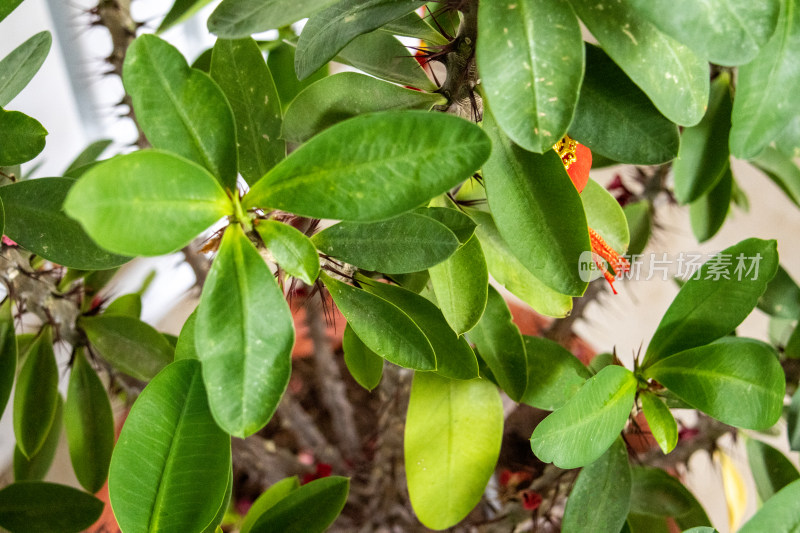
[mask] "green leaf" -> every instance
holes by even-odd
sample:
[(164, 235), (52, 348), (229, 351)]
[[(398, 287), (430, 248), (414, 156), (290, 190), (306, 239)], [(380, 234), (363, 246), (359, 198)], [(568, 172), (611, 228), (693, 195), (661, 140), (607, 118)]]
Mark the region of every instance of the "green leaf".
[(275, 483), (271, 486), (255, 500), (246, 515), (239, 529), (240, 533), (250, 533), (252, 527), (257, 519), (265, 512), (292, 492), (299, 488), (299, 482), (297, 476), (292, 476), (281, 480)]
[(766, 501), (783, 488), (792, 482), (800, 478), (800, 474), (797, 469), (783, 453), (761, 441), (748, 438), (746, 442), (747, 457), (759, 497), (761, 501)]
[(281, 103), (272, 77), (259, 47), (252, 38), (234, 40), (219, 39), (214, 46), (211, 64), (210, 75), (219, 85), (232, 108), (235, 121), (239, 171), (248, 183), (254, 184), (276, 164), (284, 158), (286, 153), (285, 141), (281, 138), (282, 116)]
[(444, 225), (434, 219), (419, 213), (405, 213), (391, 219), (373, 223), (343, 222), (332, 226), (313, 236), (312, 241), (317, 248), (326, 254), (363, 269), (390, 274), (416, 272), (437, 265), (451, 256), (461, 246), (455, 234)]
[(441, 310), (450, 327), (459, 335), (471, 330), (479, 321), (484, 312), (488, 296), (488, 271), (480, 243), (474, 236), (445, 261), (429, 269), (432, 287)]
[(632, 475), (631, 512), (649, 517), (651, 521), (655, 517), (675, 517), (682, 527), (687, 527), (681, 518), (694, 515), (699, 512), (699, 519), (692, 523), (693, 526), (710, 526), (710, 523), (694, 497), (683, 485), (680, 481), (663, 470), (657, 468), (639, 467), (633, 467), (631, 471)]
[(188, 244), (193, 238), (223, 217), (232, 213), (231, 202), (213, 177), (202, 167), (173, 154), (154, 150), (144, 150), (115, 157), (91, 169), (72, 187), (64, 203), (66, 213), (79, 221), (90, 236), (101, 246), (117, 253), (132, 255), (159, 255), (173, 252)]
[(131, 316), (137, 318), (141, 317), (142, 303), (140, 294), (136, 293), (131, 293), (120, 296), (111, 302), (102, 313), (107, 316), (114, 315), (120, 315)]
[(767, 147), (751, 161), (754, 166), (763, 172), (781, 188), (789, 199), (800, 207), (800, 169), (791, 157), (784, 154), (778, 149), (771, 147)]
[(800, 46), (800, 10), (794, 1), (784, 1), (774, 34), (753, 60), (738, 70), (730, 140), (731, 153), (737, 158), (748, 159), (757, 155), (786, 128), (794, 116), (789, 110), (797, 109), (800, 104), (800, 96), (794, 89), (800, 82), (800, 71), (796, 67), (796, 52)]
[(631, 256), (641, 254), (644, 250), (650, 238), (652, 227), (652, 216), (650, 204), (646, 199), (636, 202), (628, 204), (622, 208), (628, 222), (630, 241), (628, 251)]
[(349, 72), (339, 74), (321, 79), (301, 92), (287, 109), (283, 127), (283, 137), (289, 141), (301, 143), (331, 126), (344, 120), (364, 113), (397, 109), (413, 109), (428, 110), (435, 104), (440, 104), (445, 101), (440, 95), (410, 90), (361, 74)]
[(691, 279), (685, 283), (664, 315), (649, 344), (642, 366), (645, 368), (668, 356), (689, 348), (706, 344), (730, 333), (748, 316), (765, 290), (768, 282), (775, 276), (778, 264), (775, 240), (747, 239), (720, 252), (706, 262)]
[(613, 195), (601, 185), (590, 178), (580, 195), (586, 216), (588, 226), (594, 229), (610, 246), (621, 254), (627, 251), (630, 239), (630, 235), (626, 216), (619, 203)]
[(169, 11), (164, 18), (155, 33), (161, 33), (174, 26), (186, 20), (210, 2), (212, 0), (175, 0)]
[(538, 458), (545, 462), (551, 462), (560, 468), (567, 469), (588, 465), (598, 459), (612, 444), (623, 428), (633, 405), (637, 384), (637, 380), (631, 372), (621, 366), (607, 366), (586, 382), (582, 388), (565, 404), (542, 421), (533, 432), (531, 439), (531, 448)]
[(526, 392), (527, 380), (527, 369), (525, 347), (518, 327), (513, 322), (512, 316), (502, 295), (494, 287), (489, 286), (486, 308), (480, 320), (473, 329), (469, 330), (469, 340), (474, 342), (481, 358), (486, 364), (500, 387), (514, 400), (519, 402)]
[(312, 15), (304, 27), (297, 44), (295, 67), (299, 79), (304, 79), (335, 57), (337, 53), (356, 37), (376, 29), (391, 21), (407, 14), (426, 3), (420, 0), (407, 0), (403, 2), (397, 2), (393, 0), (340, 0), (334, 4)]
[(722, 226), (730, 208), (733, 184), (733, 176), (729, 165), (723, 172), (719, 180), (713, 188), (704, 195), (691, 203), (689, 213), (692, 230), (698, 242), (705, 242), (714, 236)]
[(18, 351), (14, 320), (12, 309), (12, 298), (6, 297), (0, 305), (0, 417), (4, 412), (10, 396), (16, 374), (18, 358)]
[(488, 111), (484, 116), (484, 128), (489, 134), (493, 144), (492, 155), (483, 167), (487, 197), (499, 232), (514, 254), (526, 268), (547, 286), (560, 293), (573, 296), (581, 296), (588, 285), (580, 278), (578, 267), (581, 254), (590, 249), (586, 219), (580, 197), (557, 154), (552, 149), (542, 155), (534, 154), (514, 145), (495, 125)]
[(148, 381), (173, 361), (174, 353), (173, 349), (162, 335), (151, 326), (135, 317), (123, 315), (103, 315), (92, 317), (81, 317), (78, 322), (78, 327), (84, 331), (93, 348), (116, 369), (139, 380)]
[[(661, 164), (677, 156), (680, 140), (677, 126), (663, 116), (648, 98), (606, 54), (601, 48), (586, 44), (586, 70), (574, 118), (569, 129), (569, 135), (591, 149), (594, 159), (599, 160), (601, 155), (616, 161), (633, 164)], [(592, 166), (598, 167), (597, 161)]]
[(100, 517), (104, 506), (103, 502), (91, 495), (71, 487), (58, 484), (32, 481), (14, 483), (0, 490), (0, 526), (12, 531), (23, 531), (27, 533), (51, 533), (55, 531), (62, 533), (79, 533), (89, 527)]
[(410, 317), (426, 336), (432, 347), (436, 356), (437, 372), (442, 376), (454, 379), (470, 379), (477, 378), (479, 374), (478, 363), (476, 356), (463, 336), (457, 335), (450, 327), (439, 308), (430, 301), (406, 289), (382, 283), (369, 283), (363, 282), (363, 286), (367, 291), (380, 297), (394, 305)]
[(648, 96), (662, 114), (674, 122), (686, 126), (691, 126), (698, 123), (704, 114), (709, 92), (709, 67), (687, 47), (663, 33), (626, 3), (600, 0), (569, 0), (580, 18), (605, 51)]
[(713, 0), (702, 2), (691, 0), (680, 0), (668, 3), (653, 2), (646, 0), (630, 0), (631, 9), (641, 14), (662, 31), (688, 46), (702, 58), (716, 64), (731, 66), (744, 64), (750, 62), (770, 37), (775, 29), (781, 2), (775, 0), (752, 2), (745, 0)]
[[(301, 91), (329, 74), (329, 67), (326, 65), (310, 76), (301, 81), (297, 79), (294, 68), (295, 46), (284, 42), (275, 48), (270, 50), (267, 59), (268, 67), (272, 73), (284, 111), (289, 104)], [(261, 0), (256, 1), (263, 4)]]
[(644, 376), (656, 380), (688, 404), (728, 424), (751, 429), (764, 429), (773, 425), (780, 417), (785, 389), (785, 377), (772, 347), (757, 340), (734, 337), (724, 337), (711, 344), (689, 349), (661, 360), (647, 369)]
[(273, 532), (292, 533), (322, 533), (334, 522), (341, 512), (346, 502), (349, 490), (349, 478), (337, 476), (331, 476), (312, 481), (292, 491), (266, 510), (252, 526), (250, 533), (269, 533)]
[[(406, 86), (417, 88), (424, 91), (434, 91), (438, 88), (428, 77), (415, 57), (411, 55), (405, 45), (396, 38), (381, 29), (358, 36), (340, 51), (334, 60), (353, 67), (366, 73), (391, 82)], [(418, 98), (423, 96), (430, 101), (435, 97), (443, 101), (447, 101), (440, 95), (417, 92)], [(419, 18), (414, 12), (408, 14)], [(418, 109), (422, 104), (416, 104)]]
[(14, 477), (15, 481), (39, 481), (44, 479), (52, 465), (60, 440), (63, 418), (63, 401), (59, 393), (57, 400), (57, 405), (54, 419), (46, 438), (42, 446), (36, 454), (29, 458), (24, 455), (17, 445), (14, 450), (13, 465)]
[(195, 328), (197, 313), (196, 308), (187, 318), (181, 330), (175, 347), (174, 360), (176, 361), (184, 359), (199, 359), (195, 344)]
[(274, 208), (309, 217), (359, 221), (375, 221), (389, 218), (414, 208), (449, 189), (465, 179), (485, 161), (490, 149), (489, 140), (478, 126), (456, 116), (420, 111), (399, 111), (369, 114), (350, 119), (329, 128), (306, 143), (275, 167), (251, 189), (244, 199), (244, 207)]
[(197, 310), (195, 341), (198, 356), (203, 366), (203, 378), (208, 394), (211, 411), (220, 427), (232, 435), (243, 438), (261, 429), (271, 418), (288, 384), (291, 368), (291, 353), (295, 338), (291, 313), (284, 297), (267, 264), (243, 232), (240, 224), (232, 224), (227, 229), (205, 284)]
[(13, 416), (13, 424), (18, 448), (28, 458), (33, 457), (43, 446), (55, 418), (59, 396), (57, 388), (58, 382), (58, 371), (52, 345), (52, 333), (47, 326), (28, 350), (18, 376), (14, 395)]
[(476, 234), (484, 253), (488, 271), (497, 282), (540, 314), (561, 318), (567, 316), (572, 308), (572, 298), (548, 287), (529, 271), (523, 265), (512, 252), (509, 246), (500, 234), (490, 214), (475, 210), (469, 210), (470, 214), (478, 224)]
[(730, 76), (727, 72), (723, 72), (712, 82), (707, 111), (703, 118), (696, 126), (684, 129), (677, 159), (673, 162), (674, 190), (676, 198), (683, 204), (693, 202), (713, 189), (729, 166), (728, 138), (730, 130), (731, 111), (732, 107)]
[(4, 19), (12, 12), (21, 4), (23, 0), (0, 0), (0, 22)]
[(526, 150), (539, 153), (547, 151), (567, 132), (577, 103), (584, 69), (584, 49), (578, 20), (568, 2), (557, 0), (494, 0), (480, 3), (478, 14), (479, 37), (477, 43), (476, 57), (486, 98), (497, 123), (514, 142)]
[(131, 533), (156, 531), (171, 532), (202, 531), (212, 520), (225, 496), (231, 458), (230, 439), (216, 424), (209, 411), (199, 361), (183, 360), (171, 364), (146, 387), (133, 405), (123, 427), (112, 456), (109, 478), (110, 501), (121, 529)]
[[(31, 80), (38, 71), (48, 55), (52, 42), (52, 37), (49, 31), (43, 31), (30, 38), (0, 61), (0, 107), (6, 107)], [(0, 21), (4, 17), (0, 15)], [(4, 10), (0, 9), (0, 13)]]
[(627, 449), (622, 438), (617, 438), (612, 446), (598, 459), (582, 469), (567, 500), (562, 526), (562, 530), (567, 532), (598, 531), (619, 532), (625, 523), (630, 504), (631, 494), (631, 470), (629, 465)]
[(316, 247), (312, 241), (304, 234), (288, 224), (272, 220), (266, 220), (259, 223), (256, 228), (264, 243), (278, 264), (290, 275), (302, 279), (307, 285), (312, 285), (319, 275), (320, 262)]
[(18, 111), (7, 111), (0, 108), (0, 166), (11, 166), (26, 162), (34, 158), (44, 149), (47, 130), (36, 120)]
[(404, 449), (406, 475), (411, 504), (419, 520), (427, 527), (439, 530), (449, 528), (463, 519), (478, 504), (494, 471), (499, 455), (503, 431), (503, 414), (502, 403), (496, 387), (486, 380), (450, 380), (431, 373), (416, 373), (412, 385), (405, 428)]
[[(477, 225), (472, 218), (456, 207), (454, 203), (447, 197), (439, 197), (438, 199), (433, 199), (431, 203), (431, 207), (425, 208), (419, 208), (415, 212), (429, 217), (439, 222), (444, 225), (454, 233), (461, 244), (465, 244), (474, 235)], [(446, 198), (446, 202), (441, 199)]]
[(420, 370), (436, 370), (436, 359), (432, 346), (422, 331), (407, 314), (391, 303), (366, 291), (351, 286), (341, 281), (332, 278), (323, 272), (320, 278), (330, 293), (336, 305), (356, 334), (369, 349), (385, 359), (402, 367)]
[(88, 493), (97, 493), (106, 481), (114, 443), (115, 432), (113, 416), (109, 399), (104, 386), (93, 368), (79, 349), (73, 361), (64, 413), (64, 418), (72, 465), (78, 480)]
[(759, 309), (772, 316), (790, 319), (796, 319), (800, 318), (800, 286), (795, 282), (784, 268), (779, 265), (776, 274), (768, 284), (766, 290), (759, 299), (757, 304)]
[(795, 392), (788, 410), (787, 417), (787, 430), (790, 449), (794, 451), (800, 451), (800, 388)]
[(358, 384), (369, 391), (371, 391), (379, 384), (382, 377), (383, 369), (383, 359), (364, 344), (353, 331), (351, 326), (347, 324), (344, 331), (342, 343), (344, 354), (344, 360), (349, 372)]
[(385, 32), (390, 34), (417, 38), (429, 45), (445, 45), (449, 42), (443, 35), (428, 22), (427, 11), (424, 17), (415, 12), (411, 12), (405, 16), (401, 17), (382, 26), (379, 31)]
[(65, 214), (62, 207), (71, 188), (77, 182), (68, 178), (43, 178), (22, 181), (0, 188), (0, 193), (7, 218), (5, 232), (11, 239), (44, 258), (59, 264), (73, 268), (92, 270), (108, 269), (126, 263), (130, 258), (110, 253), (96, 245), (79, 224)]
[(659, 397), (648, 391), (644, 391), (639, 395), (642, 405), (642, 409), (651, 432), (656, 441), (664, 454), (668, 454), (676, 447), (678, 440), (678, 431), (677, 424), (669, 409)]
[(708, 526), (700, 526), (687, 529), (682, 533), (719, 533), (715, 528)]
[(561, 407), (579, 391), (591, 374), (577, 357), (556, 342), (540, 337), (523, 336), (527, 366), (527, 387), (520, 401), (539, 409), (548, 410), (555, 410)]
[(766, 502), (760, 510), (740, 529), (738, 533), (760, 533), (769, 531), (771, 533), (794, 533), (800, 526), (800, 506), (796, 505), (800, 497), (800, 479), (785, 487)]
[(72, 174), (86, 166), (97, 162), (98, 159), (113, 142), (111, 139), (103, 139), (94, 142), (88, 145), (70, 164), (64, 171), (63, 175), (70, 177), (76, 178), (80, 176), (72, 175)]
[(233, 39), (245, 37), (268, 30), (282, 28), (311, 15), (336, 1), (337, 0), (224, 0), (209, 17), (208, 24), (209, 31), (221, 38)]
[(216, 515), (203, 531), (203, 533), (217, 533), (222, 532), (221, 525), (227, 514), (228, 515), (232, 497), (233, 485), (233, 469), (232, 464), (228, 471), (228, 479), (226, 487), (225, 495), (217, 510)]
[(221, 89), (203, 72), (190, 68), (185, 59), (173, 46), (151, 34), (145, 34), (138, 37), (128, 48), (123, 69), (123, 83), (132, 100), (138, 123), (154, 147), (172, 152), (203, 166), (215, 176), (223, 187), (235, 191), (237, 170), (236, 133), (232, 111)]

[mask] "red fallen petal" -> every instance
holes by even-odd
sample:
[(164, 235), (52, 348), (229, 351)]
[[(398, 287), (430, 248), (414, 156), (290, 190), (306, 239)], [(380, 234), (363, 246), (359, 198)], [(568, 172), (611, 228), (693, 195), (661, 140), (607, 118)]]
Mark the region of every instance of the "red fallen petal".
[(521, 491), (523, 508), (530, 511), (536, 510), (541, 504), (543, 500), (542, 496), (538, 493), (534, 491), (530, 490)]
[(591, 150), (587, 147), (581, 144), (577, 144), (576, 151), (576, 160), (568, 167), (567, 172), (579, 193), (583, 190), (588, 182), (592, 161), (592, 157)]
[(3, 244), (5, 244), (9, 246), (17, 246), (17, 243), (12, 240), (6, 236), (4, 235), (3, 234), (2, 239)]

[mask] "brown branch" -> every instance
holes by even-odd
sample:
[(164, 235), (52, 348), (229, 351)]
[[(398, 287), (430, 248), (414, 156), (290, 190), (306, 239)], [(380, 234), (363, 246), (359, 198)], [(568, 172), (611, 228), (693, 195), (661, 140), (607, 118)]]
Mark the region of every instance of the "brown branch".
[(306, 412), (288, 390), (282, 398), (277, 410), (282, 426), (293, 433), (297, 439), (300, 447), (312, 451), (317, 459), (331, 465), (335, 470), (343, 471), (346, 466), (338, 449), (330, 444), (311, 416)]

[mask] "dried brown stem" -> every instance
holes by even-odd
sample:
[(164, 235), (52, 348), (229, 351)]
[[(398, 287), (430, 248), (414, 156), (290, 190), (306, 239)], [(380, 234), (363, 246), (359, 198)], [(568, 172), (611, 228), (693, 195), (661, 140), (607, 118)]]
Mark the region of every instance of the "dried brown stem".
[(282, 426), (294, 434), (301, 448), (312, 451), (317, 459), (331, 465), (334, 469), (342, 471), (346, 466), (338, 449), (330, 443), (319, 428), (314, 420), (303, 408), (288, 390), (282, 398), (277, 410)]

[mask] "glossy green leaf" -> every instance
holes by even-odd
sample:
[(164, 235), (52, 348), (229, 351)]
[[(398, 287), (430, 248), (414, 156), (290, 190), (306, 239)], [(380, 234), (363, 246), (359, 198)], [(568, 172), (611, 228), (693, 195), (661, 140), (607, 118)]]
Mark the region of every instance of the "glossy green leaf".
[(794, 451), (800, 451), (800, 388), (794, 394), (787, 413), (787, 431), (790, 449)]
[(793, 0), (781, 2), (782, 7), (775, 32), (753, 60), (739, 68), (738, 72), (730, 138), (731, 153), (741, 159), (748, 159), (757, 155), (785, 129), (795, 115), (788, 111), (800, 107), (800, 94), (793, 89), (800, 84), (800, 70), (796, 68), (796, 52), (800, 46), (800, 7)]
[[(267, 59), (268, 67), (273, 76), (284, 111), (300, 92), (315, 82), (329, 75), (329, 66), (326, 65), (313, 74), (302, 81), (298, 80), (294, 69), (295, 47), (287, 43), (283, 43), (270, 50)], [(291, 37), (295, 37), (292, 32)]]
[(236, 133), (232, 111), (221, 89), (203, 72), (190, 68), (185, 59), (176, 48), (152, 34), (142, 34), (128, 48), (123, 69), (123, 83), (132, 100), (138, 123), (154, 147), (172, 152), (203, 166), (217, 178), (224, 188), (235, 190), (237, 170)]
[(165, 16), (158, 28), (156, 33), (160, 33), (186, 20), (210, 2), (212, 0), (175, 0), (170, 10)]
[(800, 478), (800, 474), (797, 469), (787, 457), (778, 450), (761, 441), (750, 438), (746, 440), (746, 448), (749, 465), (754, 480), (760, 501), (766, 501), (788, 484)]
[(588, 226), (595, 230), (611, 247), (621, 254), (627, 251), (630, 239), (630, 235), (626, 216), (615, 197), (601, 185), (590, 178), (580, 195), (586, 216)]
[(489, 286), (486, 308), (480, 320), (474, 328), (469, 331), (469, 339), (474, 342), (482, 360), (484, 361), (502, 389), (515, 401), (520, 401), (526, 392), (527, 380), (527, 369), (525, 347), (518, 327), (513, 322), (511, 313), (502, 295), (493, 287)]
[(103, 314), (107, 316), (114, 315), (120, 315), (131, 316), (136, 318), (140, 317), (142, 309), (142, 302), (140, 294), (136, 293), (130, 293), (118, 297), (109, 304), (104, 311)]
[(791, 157), (784, 154), (778, 149), (771, 147), (766, 147), (763, 151), (754, 158), (751, 162), (754, 166), (763, 172), (781, 188), (789, 199), (800, 207), (800, 169)]
[(456, 207), (450, 199), (446, 197), (446, 201), (440, 200), (444, 197), (440, 197), (431, 201), (431, 207), (418, 209), (414, 212), (430, 217), (444, 225), (454, 233), (461, 244), (467, 243), (474, 234), (477, 225), (472, 218)]
[(481, 74), (481, 82), (495, 121), (513, 141), (524, 149), (539, 153), (547, 151), (567, 132), (577, 103), (584, 69), (584, 49), (578, 20), (568, 2), (557, 0), (494, 0), (480, 4), (478, 15), (479, 37), (477, 43), (476, 58)]
[(548, 410), (554, 410), (560, 408), (579, 391), (591, 374), (577, 357), (556, 342), (540, 337), (524, 336), (525, 350), (527, 365), (527, 387), (520, 401), (539, 409)]
[(357, 336), (349, 324), (345, 327), (342, 343), (344, 355), (344, 360), (349, 372), (358, 384), (369, 391), (371, 391), (379, 384), (382, 377), (384, 360), (381, 357), (367, 347)]
[(612, 444), (623, 428), (633, 405), (637, 384), (637, 380), (631, 372), (621, 366), (608, 366), (586, 382), (582, 388), (565, 404), (542, 421), (533, 432), (531, 439), (531, 448), (539, 459), (565, 469), (585, 466), (597, 460)]
[(775, 30), (781, 1), (771, 0), (753, 2), (746, 0), (714, 0), (699, 2), (692, 0), (680, 0), (668, 3), (654, 2), (646, 0), (630, 0), (631, 8), (644, 16), (662, 31), (690, 47), (702, 58), (716, 64), (731, 66), (745, 64), (753, 59)]
[(113, 416), (109, 399), (104, 386), (97, 374), (82, 353), (78, 350), (73, 361), (64, 413), (64, 418), (72, 465), (78, 480), (89, 493), (97, 493), (106, 481), (114, 443), (115, 432)]
[(160, 333), (151, 326), (135, 317), (123, 315), (103, 315), (92, 317), (81, 317), (77, 324), (85, 333), (92, 347), (116, 369), (137, 379), (144, 381), (150, 380), (173, 360), (174, 354), (173, 349)]
[(800, 318), (800, 287), (792, 278), (783, 267), (779, 265), (776, 274), (768, 284), (766, 290), (758, 301), (758, 308), (771, 316), (792, 319), (796, 319)]
[(436, 370), (436, 359), (432, 346), (422, 331), (407, 314), (391, 303), (366, 291), (351, 286), (333, 278), (322, 272), (320, 278), (330, 293), (336, 305), (356, 334), (369, 349), (389, 361), (402, 367), (420, 370)]
[(315, 244), (304, 234), (288, 224), (272, 220), (266, 220), (259, 223), (256, 228), (265, 245), (279, 265), (290, 275), (302, 279), (307, 285), (312, 285), (319, 275), (320, 261)]
[[(396, 38), (382, 30), (376, 30), (355, 38), (337, 54), (334, 60), (353, 67), (378, 78), (402, 85), (416, 88), (425, 91), (433, 91), (438, 88), (430, 79), (406, 46)], [(426, 97), (429, 101), (433, 98), (444, 100), (443, 96), (417, 92), (418, 97)], [(418, 104), (415, 108), (420, 108), (422, 104)], [(413, 11), (410, 15), (417, 16)]]
[(230, 511), (230, 506), (233, 493), (233, 469), (232, 464), (228, 471), (228, 479), (224, 498), (223, 499), (218, 507), (216, 515), (212, 520), (205, 528), (202, 533), (216, 533), (223, 532), (221, 525)]
[(312, 481), (291, 492), (268, 509), (256, 520), (251, 529), (251, 533), (269, 533), (278, 531), (288, 533), (323, 533), (336, 519), (343, 509), (346, 502), (349, 490), (349, 478), (337, 476), (331, 476)]
[(239, 171), (248, 183), (254, 184), (276, 164), (284, 158), (286, 153), (285, 141), (281, 138), (282, 116), (281, 103), (272, 77), (259, 47), (252, 38), (236, 40), (219, 39), (214, 46), (210, 72), (211, 76), (221, 88), (232, 108), (236, 129), (236, 143)]
[(778, 264), (775, 240), (747, 239), (722, 251), (707, 261), (691, 279), (685, 283), (664, 315), (649, 344), (643, 363), (644, 368), (668, 356), (689, 348), (706, 344), (730, 333), (748, 316), (765, 290), (768, 282), (775, 276)]
[(113, 142), (111, 139), (101, 139), (90, 144), (76, 157), (64, 171), (64, 176), (76, 178), (80, 176), (72, 175), (80, 169), (97, 162), (98, 159)]
[(642, 409), (649, 427), (652, 435), (664, 454), (670, 453), (675, 447), (678, 441), (678, 429), (677, 424), (669, 409), (659, 397), (648, 391), (644, 391), (639, 395), (642, 405)]
[(730, 81), (730, 75), (724, 71), (712, 82), (707, 110), (702, 120), (695, 126), (684, 129), (677, 158), (673, 163), (674, 188), (675, 196), (681, 204), (693, 202), (713, 189), (714, 185), (718, 183), (729, 164), (728, 139), (730, 126), (732, 103)]
[(224, 0), (209, 17), (208, 24), (209, 31), (221, 38), (235, 39), (250, 36), (251, 34), (284, 27), (309, 16), (331, 4), (337, 0)]
[(681, 520), (682, 517), (693, 515), (699, 511), (699, 516), (692, 525), (697, 526), (711, 526), (708, 518), (699, 506), (695, 498), (684, 486), (680, 481), (663, 470), (657, 468), (639, 467), (633, 467), (631, 471), (632, 477), (631, 512), (650, 517), (675, 517), (682, 527), (690, 527), (683, 524), (686, 520)]
[(44, 149), (47, 130), (35, 119), (17, 111), (7, 111), (0, 108), (0, 166), (11, 166), (26, 162), (34, 158)]
[(76, 182), (67, 178), (44, 178), (22, 181), (0, 188), (0, 194), (7, 219), (5, 228), (5, 232), (11, 239), (46, 259), (65, 266), (81, 269), (107, 269), (126, 263), (130, 258), (107, 252), (96, 244), (76, 221), (68, 217), (62, 210), (62, 206), (71, 188)]
[(197, 310), (195, 333), (195, 344), (199, 358), (203, 366), (203, 379), (207, 388), (211, 411), (220, 427), (232, 435), (243, 438), (257, 432), (270, 420), (288, 383), (291, 370), (291, 353), (295, 338), (291, 313), (283, 294), (264, 260), (243, 232), (240, 224), (232, 224), (227, 229), (205, 284)]
[(464, 337), (456, 334), (450, 327), (439, 308), (427, 299), (403, 288), (381, 283), (362, 283), (365, 289), (396, 306), (413, 320), (425, 335), (433, 348), (436, 357), (437, 371), (442, 376), (455, 379), (470, 379), (477, 378), (479, 374), (477, 358)]
[(225, 495), (231, 459), (230, 439), (216, 424), (209, 410), (199, 361), (184, 360), (173, 363), (151, 381), (135, 402), (125, 422), (112, 456), (109, 478), (110, 501), (120, 528), (127, 532), (172, 532), (201, 531), (212, 521)]
[(503, 414), (502, 403), (496, 387), (490, 382), (480, 379), (464, 381), (447, 379), (431, 373), (416, 373), (412, 385), (405, 428), (404, 449), (406, 475), (411, 504), (419, 520), (427, 527), (439, 530), (449, 528), (463, 519), (478, 504), (494, 471), (500, 451), (503, 429)]
[(512, 252), (506, 242), (500, 234), (490, 214), (481, 211), (471, 210), (470, 214), (478, 224), (476, 234), (484, 253), (488, 271), (496, 281), (539, 313), (544, 315), (562, 318), (568, 315), (572, 308), (572, 297), (557, 292), (545, 285), (527, 269), (523, 265)]
[(386, 23), (408, 14), (426, 3), (420, 0), (407, 0), (403, 2), (397, 2), (393, 0), (340, 0), (334, 4), (311, 16), (304, 27), (297, 44), (295, 67), (299, 79), (304, 79), (335, 57), (337, 53), (355, 38), (380, 27)]
[(290, 141), (301, 143), (327, 128), (346, 119), (365, 113), (395, 109), (413, 109), (428, 110), (435, 104), (440, 104), (445, 101), (440, 95), (411, 90), (361, 74), (350, 72), (346, 72), (324, 78), (305, 89), (291, 104), (287, 109), (283, 127), (283, 137)]
[(778, 137), (781, 141), (775, 143), (778, 150), (785, 155), (792, 157), (800, 157), (800, 116), (795, 115)]
[(433, 23), (427, 11), (422, 17), (416, 11), (394, 20), (382, 26), (379, 30), (390, 34), (417, 38), (429, 45), (445, 45), (449, 41), (439, 31), (432, 26)]
[(232, 213), (231, 202), (213, 177), (202, 167), (173, 154), (154, 150), (143, 150), (113, 158), (91, 169), (72, 187), (64, 203), (66, 213), (79, 221), (87, 232), (98, 244), (111, 251), (133, 255), (160, 255), (175, 251), (186, 245), (201, 232), (223, 217)]
[(0, 107), (6, 107), (21, 90), (25, 88), (38, 71), (48, 55), (52, 42), (52, 37), (49, 31), (43, 31), (30, 38), (10, 53), (0, 61)]
[(391, 274), (414, 272), (427, 269), (440, 263), (452, 255), (461, 246), (455, 234), (444, 225), (430, 217), (414, 212), (402, 214), (389, 220), (369, 223), (344, 222), (334, 225), (315, 235), (311, 240), (318, 249), (328, 255), (363, 269)]
[(441, 310), (446, 320), (457, 334), (462, 334), (472, 329), (479, 321), (484, 312), (488, 296), (488, 271), (480, 242), (474, 236), (445, 261), (429, 269), (432, 287)]
[(297, 477), (293, 476), (280, 480), (272, 485), (254, 501), (247, 513), (239, 529), (240, 533), (249, 533), (258, 518), (265, 512), (292, 492), (298, 489), (300, 485)]
[(28, 350), (16, 381), (13, 410), (13, 426), (18, 448), (26, 457), (31, 458), (42, 448), (55, 418), (59, 394), (57, 389), (58, 381), (58, 371), (52, 345), (52, 333), (47, 326)]
[(641, 254), (644, 250), (650, 238), (652, 229), (652, 216), (650, 204), (646, 199), (636, 202), (628, 204), (622, 208), (628, 222), (630, 241), (628, 252), (632, 255)]
[(588, 285), (580, 277), (578, 267), (581, 253), (590, 249), (586, 218), (578, 192), (567, 174), (558, 155), (551, 150), (541, 155), (534, 154), (514, 145), (496, 126), (487, 111), (484, 116), (484, 129), (489, 133), (493, 146), (491, 157), (483, 167), (487, 197), (499, 232), (511, 250), (524, 266), (548, 287), (562, 294), (581, 296)]
[(41, 448), (32, 457), (28, 458), (24, 455), (17, 445), (14, 450), (13, 463), (14, 481), (38, 481), (43, 480), (49, 471), (53, 463), (60, 439), (63, 422), (63, 411), (64, 403), (60, 395), (58, 395), (55, 416), (46, 438)]
[(605, 51), (648, 96), (662, 114), (675, 123), (687, 126), (697, 124), (704, 114), (709, 92), (709, 65), (696, 56), (689, 48), (663, 33), (626, 3), (600, 0), (569, 0), (580, 18)]
[(682, 533), (719, 533), (715, 528), (708, 526), (700, 526), (687, 529)]
[(730, 208), (733, 183), (733, 176), (729, 166), (724, 169), (720, 178), (711, 190), (691, 203), (689, 213), (692, 230), (698, 242), (705, 242), (715, 235), (723, 225)]
[(618, 533), (624, 524), (629, 510), (631, 495), (631, 471), (628, 460), (628, 453), (624, 441), (618, 437), (612, 446), (598, 459), (582, 469), (568, 497), (561, 529), (566, 533), (590, 531)]
[(35, 481), (14, 483), (0, 490), (0, 526), (14, 532), (37, 533), (51, 533), (55, 531), (62, 533), (79, 533), (93, 524), (101, 515), (104, 505), (102, 501), (87, 493), (65, 485)]
[(756, 514), (740, 528), (739, 533), (761, 533), (765, 532), (776, 533), (792, 533), (800, 529), (800, 506), (796, 505), (800, 497), (800, 479), (785, 487), (766, 502)]
[(18, 358), (18, 351), (14, 320), (12, 310), (12, 298), (6, 297), (0, 306), (0, 417), (3, 414), (10, 396), (16, 374)]
[(605, 53), (601, 48), (586, 44), (586, 70), (573, 120), (569, 128), (569, 135), (591, 149), (595, 160), (602, 156), (621, 162), (633, 164), (659, 164), (673, 159), (677, 154), (680, 140), (677, 127), (657, 110), (650, 100)]
[(485, 161), (490, 149), (489, 140), (479, 127), (461, 118), (446, 114), (417, 111), (398, 111), (363, 115), (332, 126), (306, 143), (270, 171), (244, 198), (244, 207), (270, 207), (310, 217), (360, 221), (382, 220), (409, 210), (446, 191), (471, 175)]
[(0, 0), (0, 22), (4, 19), (12, 12), (21, 4), (23, 0)]
[(196, 308), (187, 318), (181, 330), (175, 347), (174, 358), (175, 361), (186, 359), (199, 359), (195, 345), (195, 328), (197, 313)]
[(724, 337), (713, 343), (689, 349), (661, 360), (647, 369), (644, 376), (656, 380), (688, 404), (728, 424), (751, 429), (765, 429), (774, 424), (780, 417), (785, 389), (785, 377), (772, 347), (757, 340), (734, 337)]

